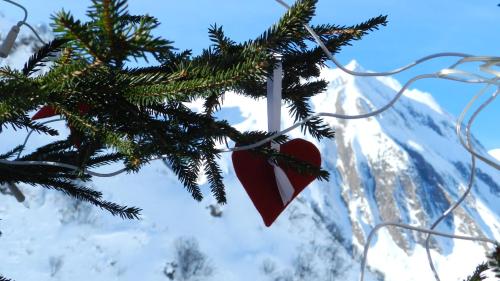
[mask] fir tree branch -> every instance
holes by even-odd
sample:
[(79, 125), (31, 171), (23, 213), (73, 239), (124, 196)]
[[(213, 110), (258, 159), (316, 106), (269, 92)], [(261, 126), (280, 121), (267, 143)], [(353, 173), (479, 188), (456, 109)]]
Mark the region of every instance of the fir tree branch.
[(180, 157), (176, 156), (167, 156), (166, 160), (174, 173), (176, 174), (187, 190), (192, 196), (195, 200), (200, 201), (203, 199), (203, 196), (197, 182), (200, 163), (200, 159), (193, 155), (189, 156)]
[(236, 44), (236, 42), (232, 40), (225, 35), (223, 31), (222, 26), (218, 27), (217, 28), (217, 24), (215, 24), (209, 27), (209, 37), (210, 39), (214, 44), (215, 51), (218, 53), (225, 54), (229, 54), (234, 48)]
[(500, 244), (498, 244), (495, 249), (492, 253), (488, 255), (488, 267), (495, 273), (495, 277), (499, 278), (500, 280)]
[(223, 181), (222, 171), (217, 161), (219, 158), (219, 154), (217, 154), (214, 148), (215, 144), (212, 139), (208, 139), (204, 142), (203, 146), (208, 149), (208, 153), (204, 153), (204, 171), (210, 186), (211, 191), (214, 196), (219, 204), (223, 204), (227, 203), (226, 194)]
[(45, 45), (29, 58), (28, 62), (24, 66), (22, 73), (27, 76), (32, 74), (39, 70), (38, 68), (45, 66), (45, 63), (51, 58), (55, 56), (55, 53), (59, 52), (65, 43), (66, 44), (68, 40), (57, 38)]
[(22, 145), (18, 145), (20, 146), (17, 146), (11, 150), (1, 155), (0, 154), (0, 159), (7, 159), (11, 158), (14, 154), (18, 153), (23, 150), (23, 146)]
[[(134, 87), (128, 91), (127, 96), (130, 102), (134, 103), (138, 102), (142, 105), (148, 105), (166, 100), (189, 100), (202, 96), (208, 96), (207, 89), (220, 90), (229, 90), (237, 86), (240, 81), (246, 79), (258, 79), (263, 73), (261, 67), (251, 62), (245, 62), (237, 65), (230, 69), (217, 72), (207, 77), (194, 79), (183, 81), (177, 81), (161, 85)], [(186, 99), (186, 94), (191, 94), (190, 98)]]
[[(201, 172), (206, 174), (213, 194), (220, 203), (226, 202), (221, 170), (217, 162), (220, 152), (214, 146), (229, 139), (240, 145), (267, 137), (272, 133), (256, 132), (240, 132), (223, 120), (216, 120), (214, 113), (222, 106), (224, 93), (229, 90), (254, 98), (266, 97), (265, 82), (276, 62), (274, 52), (282, 53), (285, 76), (283, 83), (283, 95), (296, 121), (302, 120), (313, 113), (309, 103), (311, 97), (325, 90), (326, 82), (318, 79), (321, 67), (327, 58), (318, 48), (310, 47), (311, 38), (303, 26), (308, 24), (315, 13), (316, 0), (300, 0), (274, 25), (255, 39), (237, 43), (224, 34), (222, 27), (214, 25), (209, 28), (209, 36), (213, 44), (194, 57), (189, 50), (176, 52), (171, 41), (151, 34), (160, 23), (152, 16), (137, 16), (129, 14), (126, 0), (93, 0), (87, 14), (89, 21), (83, 23), (68, 12), (62, 11), (53, 17), (56, 40), (45, 46), (28, 60), (22, 72), (4, 67), (0, 69), (0, 128), (12, 126), (16, 129), (34, 129), (43, 134), (56, 134), (56, 131), (29, 120), (28, 112), (44, 106), (50, 106), (66, 119), (72, 131), (68, 139), (40, 147), (30, 154), (22, 157), (23, 160), (62, 162), (86, 169), (120, 161), (126, 164), (126, 172), (137, 171), (154, 158), (165, 157), (177, 176), (195, 199), (201, 200), (202, 196), (197, 180)], [(122, 217), (133, 217), (134, 210), (103, 201), (100, 197), (74, 182), (91, 180), (91, 176), (64, 168), (43, 165), (17, 166), (2, 164), (0, 168), (0, 182), (17, 182), (55, 188), (72, 196), (81, 198)], [(385, 17), (378, 17), (357, 25), (347, 27), (325, 24), (313, 27), (332, 51), (338, 51), (340, 47), (385, 24)], [(295, 167), (300, 171), (326, 179), (324, 171), (271, 151), (265, 145), (254, 150), (269, 158)], [(333, 138), (333, 131), (318, 118), (306, 123), (301, 129), (318, 138)], [(125, 65), (130, 59), (146, 59), (151, 54), (160, 64), (133, 68)], [(49, 67), (48, 72), (30, 78), (60, 48), (62, 53)], [(181, 103), (203, 98), (204, 113), (194, 112)], [(83, 104), (90, 109), (84, 115), (79, 109)], [(114, 153), (102, 154), (108, 148), (115, 149)], [(287, 136), (281, 136), (274, 141), (283, 142)], [(12, 151), (4, 153), (5, 157), (13, 156)], [(75, 147), (76, 136), (80, 141)]]
[(52, 17), (54, 24), (54, 31), (62, 35), (61, 37), (73, 43), (74, 49), (78, 50), (83, 51), (90, 55), (94, 60), (105, 61), (105, 59), (99, 52), (98, 44), (93, 37), (95, 34), (88, 32), (92, 24), (88, 23), (82, 24), (80, 20), (75, 20), (73, 16), (68, 12), (63, 10)]
[(495, 277), (500, 278), (500, 245), (497, 245), (495, 249), (489, 254), (487, 255), (488, 261), (487, 263), (483, 263), (477, 266), (475, 270), (472, 275), (468, 276), (464, 281), (481, 281), (485, 279), (484, 275), (483, 274), (484, 272), (489, 270), (495, 273)]
[(250, 45), (252, 44), (282, 53), (282, 49), (287, 49), (291, 43), (296, 45), (303, 46), (301, 38), (304, 31), (304, 25), (309, 23), (315, 13), (315, 6), (318, 0), (300, 0), (295, 2), (285, 15), (282, 16), (278, 22), (261, 35), (255, 40), (245, 43)]

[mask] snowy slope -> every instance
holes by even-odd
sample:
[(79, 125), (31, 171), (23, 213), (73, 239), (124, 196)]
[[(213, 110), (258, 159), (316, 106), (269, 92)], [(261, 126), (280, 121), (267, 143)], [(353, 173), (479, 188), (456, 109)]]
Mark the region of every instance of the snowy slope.
[[(406, 92), (394, 108), (374, 118), (349, 121), (329, 120), (330, 124), (337, 129), (336, 150), (331, 153), (330, 163), (338, 172), (342, 198), (346, 204), (350, 218), (353, 244), (361, 246), (369, 230), (377, 223), (384, 221), (398, 221), (427, 227), (463, 193), (467, 183), (470, 158), (460, 145), (454, 133), (454, 118), (445, 112), (432, 98), (430, 94), (414, 89)], [(401, 87), (397, 81), (389, 78), (354, 78), (337, 70), (323, 70), (324, 78), (332, 82), (328, 94), (314, 99), (317, 111), (333, 111), (353, 115), (379, 108), (388, 102)], [(470, 235), (484, 235), (498, 239), (500, 235), (499, 213), (500, 180), (498, 172), (484, 165), (479, 165), (473, 194), (464, 207), (458, 209), (454, 218), (447, 220), (439, 230)], [(372, 250), (372, 265), (385, 273), (387, 278), (397, 280), (402, 268), (412, 271), (407, 267), (427, 269), (425, 253), (421, 245), (425, 236), (389, 228), (386, 232), (392, 239), (381, 236)], [(441, 260), (443, 264), (437, 267), (440, 272), (452, 272), (465, 274), (471, 267), (456, 265), (465, 253), (472, 260), (484, 254), (481, 248), (468, 249), (472, 243), (439, 239), (434, 252), (435, 260)], [(417, 276), (424, 279), (433, 278), (429, 271), (420, 271)], [(355, 61), (349, 65), (353, 69), (363, 70)], [(387, 254), (387, 248), (393, 248), (396, 243), (398, 250)], [(386, 266), (390, 260), (401, 266)], [(324, 200), (331, 200), (326, 196), (318, 196)], [(480, 145), (476, 144), (482, 152), (486, 153)], [(450, 276), (451, 280), (457, 277)]]
[[(430, 94), (411, 89), (397, 104), (395, 108), (375, 118), (351, 121), (325, 119), (337, 131), (337, 139), (318, 143), (296, 130), (289, 135), (309, 139), (319, 147), (323, 158), (323, 166), (331, 172), (331, 182), (315, 182), (294, 201), (271, 228), (265, 227), (235, 176), (228, 153), (221, 158), (229, 204), (222, 207), (213, 203), (208, 187), (204, 186), (207, 197), (202, 203), (194, 202), (170, 170), (158, 161), (136, 174), (95, 180), (94, 186), (105, 194), (107, 200), (143, 208), (141, 221), (124, 221), (85, 204), (76, 202), (58, 193), (27, 186), (21, 186), (27, 197), (27, 207), (17, 203), (13, 197), (0, 194), (0, 261), (0, 273), (15, 280), (317, 280), (357, 280), (359, 276), (359, 253), (369, 231), (377, 222), (395, 220), (426, 227), (462, 193), (468, 180), (469, 157), (460, 146), (453, 132), (453, 118), (433, 100)], [(371, 271), (366, 280), (419, 280), (432, 280), (421, 242), (425, 236), (395, 229), (381, 230), (368, 257)], [(400, 86), (394, 79), (353, 78), (336, 70), (324, 69), (321, 75), (330, 82), (329, 91), (314, 98), (312, 104), (316, 111), (355, 114), (379, 107), (391, 98)], [(500, 240), (500, 174), (481, 164), (472, 196), (440, 230), (471, 235), (484, 235)], [(432, 252), (444, 280), (462, 280), (484, 259), (485, 247), (474, 243), (436, 239)], [(240, 130), (264, 130), (267, 126), (265, 112), (265, 100), (250, 100), (227, 92), (220, 118), (226, 118)], [(24, 134), (9, 131), (1, 134), (0, 153), (23, 141)], [(32, 48), (28, 43), (23, 49), (21, 45), (9, 60), (1, 62), (20, 67)], [(287, 110), (282, 107), (283, 127), (293, 124)], [(46, 142), (45, 138), (35, 136), (29, 141), (31, 146)], [(65, 131), (64, 124), (56, 124), (56, 128)], [(352, 61), (350, 68), (361, 68)], [(200, 106), (195, 103), (190, 106), (195, 109)]]

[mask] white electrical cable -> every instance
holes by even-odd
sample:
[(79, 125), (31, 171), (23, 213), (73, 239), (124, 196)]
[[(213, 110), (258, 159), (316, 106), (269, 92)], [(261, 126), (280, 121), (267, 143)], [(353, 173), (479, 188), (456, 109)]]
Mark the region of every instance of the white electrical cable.
[[(442, 221), (458, 207), (459, 207), (466, 198), (472, 189), (475, 180), (476, 164), (476, 156), (473, 154), (471, 154), (471, 164), (470, 175), (468, 185), (466, 190), (460, 198), (450, 207), (434, 222), (430, 228), (432, 230), (436, 228)], [(475, 95), (473, 97), (462, 112), (456, 123), (456, 133), (459, 138), (462, 145), (468, 150), (472, 147), (471, 138), (470, 134), (467, 134), (467, 139), (466, 144), (463, 139), (461, 127), (465, 116), (468, 111), (475, 101), (487, 91), (490, 85), (488, 85), (482, 89)], [(426, 239), (425, 247), (429, 265), (434, 275), (436, 280), (440, 280), (439, 276), (435, 268), (430, 251), (430, 242), (431, 234), (429, 234)], [(471, 118), (465, 132), (470, 132), (470, 128), (472, 125), (472, 123), (479, 112), (483, 110), (484, 106), (480, 106), (479, 109), (474, 112), (473, 118)], [(498, 90), (482, 105), (487, 105), (497, 96)]]
[[(466, 62), (481, 61), (483, 62), (488, 61), (500, 62), (500, 58), (496, 57), (477, 56), (475, 57), (467, 54), (459, 53), (441, 53), (428, 56), (420, 59), (413, 63), (395, 70), (379, 73), (366, 73), (349, 71), (340, 64), (329, 51), (315, 32), (310, 27), (308, 30), (316, 41), (322, 48), (330, 59), (341, 69), (352, 75), (361, 76), (385, 76), (394, 74), (403, 71), (430, 59), (445, 56), (458, 56), (462, 58), (449, 68), (440, 71), (434, 74), (426, 74), (417, 76), (409, 80), (389, 103), (379, 109), (366, 114), (354, 115), (347, 115), (331, 113), (318, 113), (310, 116), (297, 123), (292, 126), (277, 133), (272, 136), (250, 145), (221, 150), (218, 152), (230, 152), (255, 148), (264, 144), (304, 124), (312, 119), (323, 116), (328, 117), (332, 117), (344, 119), (355, 119), (372, 117), (383, 112), (391, 107), (401, 96), (406, 89), (413, 83), (418, 80), (426, 78), (435, 78), (446, 79), (469, 83), (483, 83), (499, 85), (497, 79), (489, 80), (484, 77), (459, 70), (453, 69), (457, 66)], [(58, 166), (68, 168), (73, 165), (63, 164), (59, 166), (57, 162), (36, 161), (29, 162), (17, 161), (26, 165), (43, 165)], [(125, 172), (126, 168), (110, 173), (99, 173), (88, 170), (84, 171), (91, 175), (105, 177), (110, 177)], [(453, 74), (457, 74), (474, 77), (476, 80), (469, 80), (450, 76)], [(0, 163), (8, 164), (12, 162), (7, 160), (0, 160)], [(282, 1), (276, 0), (278, 2), (288, 8), (290, 7)], [(151, 159), (152, 160), (164, 159), (164, 156)], [(489, 159), (480, 159), (488, 163)], [(475, 155), (479, 158), (485, 158), (479, 155)], [(78, 170), (80, 170), (78, 167), (72, 166)], [(3, 1), (12, 2), (5, 0)]]
[[(365, 245), (361, 267), (361, 272), (360, 281), (364, 281), (364, 274), (369, 247), (374, 234), (382, 227), (389, 226), (395, 226), (429, 234), (426, 240), (426, 250), (429, 264), (436, 280), (440, 281), (439, 276), (433, 264), (429, 246), (429, 240), (431, 235), (437, 235), (452, 238), (486, 242), (497, 245), (497, 241), (482, 237), (473, 237), (459, 236), (437, 232), (433, 230), (445, 217), (453, 212), (457, 207), (461, 205), (470, 192), (474, 183), (476, 162), (475, 161), (475, 155), (471, 154), (471, 173), (467, 189), (461, 197), (434, 222), (430, 229), (422, 228), (399, 223), (386, 222), (376, 225), (369, 234), (368, 239)], [(458, 120), (456, 126), (456, 130), (459, 135), (461, 142), (464, 147), (468, 147), (471, 143), (470, 127), (471, 127), (475, 119), (482, 110), (494, 100), (499, 93), (500, 89), (496, 91), (493, 95), (476, 110), (468, 123), (466, 130), (467, 134), (467, 143), (464, 143), (461, 134), (461, 126), (463, 118), (470, 107), (478, 97), (485, 93), (489, 85), (488, 85), (472, 98)]]
[[(471, 57), (473, 56), (465, 53), (449, 52), (438, 53), (423, 57), (407, 65), (390, 71), (382, 72), (358, 72), (350, 70), (344, 67), (333, 55), (328, 49), (321, 39), (316, 33), (309, 25), (305, 24), (304, 27), (309, 33), (327, 56), (338, 68), (349, 74), (356, 76), (390, 76), (401, 72), (411, 68), (424, 62), (433, 59), (441, 57), (462, 57), (464, 58)], [(277, 2), (287, 9), (287, 10), (291, 8), (287, 3), (281, 0), (274, 0)]]
[(82, 170), (80, 167), (73, 165), (64, 163), (49, 161), (16, 161), (0, 160), (0, 164), (14, 165), (21, 166), (49, 166), (65, 168), (72, 170), (76, 172), (81, 172), (90, 175), (98, 177), (112, 177), (122, 173), (126, 171), (125, 168), (115, 172), (109, 173), (100, 173), (85, 169)]
[[(35, 130), (33, 129), (32, 129), (25, 138), (25, 139), (22, 145), (21, 144), (21, 148), (18, 153), (16, 160), (19, 159), (30, 137)], [(40, 123), (40, 125), (43, 125), (55, 122), (62, 121), (65, 119), (59, 118), (57, 119), (56, 119), (45, 121)]]
[(35, 29), (35, 28), (31, 26), (31, 25), (26, 22), (22, 22), (22, 24), (28, 27), (34, 34), (39, 41), (44, 45), (45, 45), (48, 43), (43, 40)]
[[(489, 159), (478, 153), (474, 150), (472, 143), (470, 145), (466, 145), (463, 139), (462, 134), (459, 134), (459, 139), (463, 147), (470, 153), (485, 162), (485, 163), (498, 170), (500, 170), (500, 164), (494, 161)], [(471, 107), (473, 103), (477, 98), (475, 95), (475, 99), (471, 100), (464, 110), (461, 114), (459, 120), (463, 120), (470, 107)], [(497, 91), (490, 97), (491, 101), (490, 102), (498, 95), (498, 88)], [(470, 134), (471, 133), (467, 130), (466, 129), (466, 134)]]
[(0, 57), (5, 58), (9, 55), (13, 47), (19, 33), (21, 25), (25, 25), (33, 32), (37, 39), (45, 45), (47, 44), (39, 35), (37, 31), (29, 24), (26, 22), (28, 17), (28, 12), (26, 8), (20, 4), (10, 0), (2, 0), (16, 6), (22, 9), (24, 13), (24, 18), (11, 28), (5, 39), (0, 47)]
[(377, 224), (368, 236), (367, 241), (364, 247), (363, 257), (361, 263), (361, 274), (360, 281), (364, 280), (365, 271), (367, 260), (368, 253), (370, 245), (374, 235), (380, 228), (390, 226), (398, 227), (419, 232), (445, 237), (455, 239), (467, 240), (472, 241), (477, 241), (489, 243), (494, 245), (498, 245), (496, 241), (487, 238), (479, 237), (474, 237), (458, 235), (454, 235), (423, 228), (417, 227), (396, 222), (382, 222), (384, 223)]
[[(499, 170), (499, 165), (485, 158), (478, 154), (473, 150), (471, 141), (470, 128), (477, 115), (490, 103), (496, 98), (500, 88), (484, 103), (474, 112), (470, 120), (466, 129), (467, 139), (467, 144), (464, 143), (461, 134), (461, 124), (463, 117), (477, 97), (483, 94), (490, 85), (495, 83), (500, 77), (500, 72), (492, 70), (491, 67), (500, 65), (500, 57), (473, 57), (467, 54), (453, 53), (441, 53), (422, 58), (416, 62), (389, 72), (373, 73), (357, 72), (348, 70), (339, 63), (324, 44), (319, 36), (309, 26), (304, 25), (306, 29), (311, 35), (327, 56), (334, 64), (346, 73), (357, 76), (386, 76), (395, 74), (408, 69), (430, 58), (434, 58), (448, 56), (463, 56), (464, 58), (460, 60), (448, 69), (444, 69), (439, 72), (442, 75), (450, 75), (455, 74), (477, 78), (481, 77), (478, 75), (455, 69), (457, 66), (466, 62), (478, 62), (476, 61), (486, 62), (480, 68), (481, 71), (495, 75), (497, 79), (493, 79), (484, 90), (479, 92), (471, 101), (464, 111), (457, 123), (457, 132), (461, 143), (471, 154), (472, 159), (471, 174), (468, 188), (458, 201), (442, 214), (440, 218), (433, 224), (430, 230), (424, 228), (414, 227), (402, 224), (391, 224), (401, 227), (429, 233), (426, 242), (426, 250), (430, 267), (437, 281), (440, 281), (438, 274), (434, 267), (430, 253), (429, 245), (429, 241), (431, 234), (436, 234), (433, 230), (447, 215), (451, 213), (465, 200), (471, 189), (474, 181), (475, 171), (475, 157), (479, 158), (487, 164)], [(376, 230), (383, 226), (389, 225), (392, 223), (383, 223), (377, 225), (370, 233), (364, 251), (362, 265), (362, 270), (360, 280), (363, 281), (368, 249), (372, 237)], [(283, 0), (275, 0), (286, 8), (291, 8)], [(469, 240), (478, 241), (484, 241), (483, 238), (478, 238), (470, 237)], [(447, 77), (452, 80), (461, 81), (461, 78)], [(458, 236), (448, 236), (446, 237), (461, 238)], [(488, 241), (497, 244), (493, 240)]]
[(24, 18), (23, 18), (22, 22), (26, 22), (28, 17), (28, 13), (27, 9), (23, 6), (22, 5), (10, 0), (2, 0), (4, 1), (11, 4), (16, 6), (23, 10), (24, 14)]

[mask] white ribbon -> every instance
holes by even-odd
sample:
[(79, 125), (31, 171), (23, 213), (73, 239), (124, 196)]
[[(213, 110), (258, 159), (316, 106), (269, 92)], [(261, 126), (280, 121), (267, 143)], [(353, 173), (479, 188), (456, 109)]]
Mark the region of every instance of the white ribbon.
[[(267, 83), (267, 105), (268, 127), (268, 132), (275, 132), (280, 131), (281, 115), (282, 84), (283, 69), (279, 55), (277, 57), (279, 61), (275, 69), (274, 67), (272, 78), (268, 78)], [(284, 170), (274, 163), (270, 163), (273, 167), (277, 185), (282, 201), (284, 205), (291, 201), (294, 193), (294, 189)], [(270, 147), (279, 151), (280, 147), (278, 143), (272, 142)]]

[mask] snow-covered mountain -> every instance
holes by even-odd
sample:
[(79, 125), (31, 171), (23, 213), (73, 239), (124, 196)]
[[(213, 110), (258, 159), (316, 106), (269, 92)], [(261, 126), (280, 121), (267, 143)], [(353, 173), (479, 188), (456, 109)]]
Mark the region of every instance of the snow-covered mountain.
[(495, 149), (488, 151), (488, 152), (491, 156), (499, 161), (500, 161), (500, 149)]
[[(31, 280), (347, 280), (358, 280), (360, 252), (370, 230), (381, 221), (398, 221), (418, 226), (428, 226), (465, 190), (469, 174), (470, 156), (460, 145), (454, 131), (454, 118), (436, 103), (428, 93), (413, 89), (407, 92), (393, 108), (376, 117), (349, 121), (325, 119), (336, 131), (336, 139), (319, 143), (297, 130), (291, 132), (291, 136), (309, 139), (320, 148), (324, 167), (331, 172), (331, 180), (327, 182), (313, 182), (287, 209), (269, 229), (265, 227), (234, 173), (229, 153), (220, 158), (228, 194), (228, 205), (218, 206), (210, 196), (209, 188), (204, 184), (206, 199), (200, 203), (194, 201), (169, 169), (160, 162), (154, 163), (137, 174), (95, 179), (94, 186), (103, 192), (108, 200), (143, 208), (141, 221), (124, 221), (83, 203), (77, 202), (59, 193), (28, 186), (20, 186), (27, 197), (27, 205), (19, 204), (4, 188), (0, 188), (0, 274), (18, 281)], [(368, 260), (370, 270), (366, 280), (433, 280), (425, 258), (424, 235), (391, 228), (380, 231), (371, 248)], [(331, 82), (326, 92), (313, 98), (312, 105), (316, 112), (335, 112), (355, 115), (378, 108), (389, 101), (400, 87), (398, 82), (390, 78), (354, 78), (336, 69), (324, 69), (321, 76)], [(472, 194), (458, 210), (437, 229), (442, 231), (471, 235), (481, 235), (500, 240), (500, 174), (492, 168), (479, 164)], [(432, 253), (443, 280), (463, 280), (485, 257), (485, 244), (437, 238), (433, 242)], [(265, 100), (252, 100), (227, 92), (223, 107), (218, 116), (227, 119), (240, 130), (267, 129), (266, 115), (255, 112), (266, 112)], [(22, 142), (24, 133), (7, 131), (1, 134), (0, 153)], [(23, 46), (19, 46), (9, 60), (0, 62), (19, 67), (29, 55), (33, 39)], [(282, 128), (293, 124), (284, 105), (282, 109)], [(31, 146), (47, 142), (47, 138), (36, 136), (29, 141)], [(355, 62), (350, 62), (350, 69), (362, 68)], [(56, 124), (56, 128), (66, 131), (64, 124)], [(2, 21), (0, 28), (3, 35), (6, 28)], [(192, 109), (200, 108), (200, 104), (192, 103)]]

